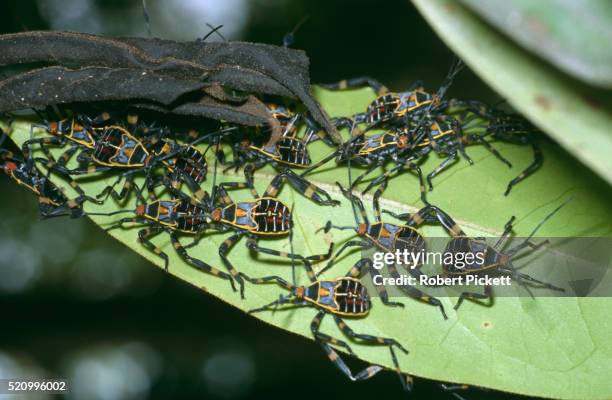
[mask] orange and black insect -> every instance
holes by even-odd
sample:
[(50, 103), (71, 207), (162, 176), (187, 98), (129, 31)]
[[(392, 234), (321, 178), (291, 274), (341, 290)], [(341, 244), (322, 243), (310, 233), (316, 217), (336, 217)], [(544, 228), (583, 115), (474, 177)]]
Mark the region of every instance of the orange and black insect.
[[(63, 191), (49, 180), (48, 177), (42, 174), (31, 159), (25, 159), (4, 148), (0, 148), (0, 167), (14, 182), (32, 192), (38, 197), (40, 213), (43, 218), (53, 217), (58, 216), (69, 215), (73, 218), (80, 217), (83, 213), (82, 205), (86, 200), (98, 204), (102, 203), (101, 202), (86, 195), (74, 180), (70, 180), (68, 176), (63, 177), (69, 181), (70, 186), (79, 194), (77, 198), (71, 199), (67, 198)], [(5, 132), (0, 129), (0, 146), (3, 143), (7, 136)]]
[[(31, 149), (32, 145), (39, 145), (41, 149), (49, 160), (53, 159), (49, 150), (49, 146), (55, 146), (62, 147), (69, 143), (69, 148), (60, 155), (55, 163), (58, 167), (63, 168), (77, 151), (82, 150), (93, 150), (96, 144), (97, 134), (95, 127), (103, 125), (111, 119), (110, 113), (105, 112), (93, 118), (83, 114), (79, 114), (69, 118), (66, 118), (55, 121), (49, 121), (38, 110), (37, 113), (44, 123), (40, 124), (32, 124), (30, 128), (30, 139), (23, 143), (22, 148), (25, 158), (32, 158), (32, 153)], [(51, 136), (40, 138), (33, 138), (33, 131), (38, 128), (43, 129)]]
[(275, 237), (289, 235), (291, 240), (292, 213), (291, 209), (278, 199), (276, 195), (283, 181), (283, 175), (278, 175), (272, 181), (262, 196), (258, 196), (256, 189), (252, 188), (256, 200), (237, 202), (232, 201), (225, 188), (244, 188), (248, 186), (243, 182), (225, 182), (213, 188), (213, 196), (209, 200), (206, 196), (201, 204), (209, 210), (212, 222), (221, 231), (234, 231), (235, 233), (224, 241), (219, 248), (219, 254), (224, 264), (241, 288), (241, 296), (244, 297), (244, 281), (227, 257), (229, 250), (243, 237), (247, 238), (246, 246), (252, 251), (296, 260), (309, 260), (318, 261), (326, 259), (330, 254), (305, 257), (291, 252), (280, 251), (259, 246), (259, 239), (263, 237)]
[[(510, 162), (501, 157), (484, 138), (489, 137), (496, 141), (531, 146), (533, 151), (533, 161), (516, 177), (509, 182), (504, 195), (508, 195), (513, 187), (536, 171), (543, 163), (543, 154), (537, 142), (537, 135), (538, 129), (518, 114), (507, 112), (478, 101), (465, 101), (451, 100), (448, 105), (449, 109), (454, 109), (455, 113), (459, 112), (464, 132), (470, 129), (485, 129), (485, 133), (479, 135), (478, 141), (491, 150), (496, 157), (510, 166)], [(472, 137), (478, 137), (478, 135), (472, 135)]]
[(129, 212), (134, 213), (134, 216), (121, 219), (105, 230), (109, 231), (118, 228), (123, 228), (126, 223), (140, 223), (149, 226), (138, 231), (138, 239), (141, 244), (164, 260), (164, 267), (167, 272), (169, 268), (168, 255), (149, 240), (163, 231), (169, 235), (173, 247), (185, 262), (202, 271), (229, 281), (234, 291), (236, 290), (232, 276), (218, 269), (199, 259), (190, 256), (185, 247), (181, 244), (178, 234), (196, 235), (206, 230), (210, 225), (210, 219), (205, 209), (193, 204), (194, 202), (183, 197), (165, 200), (159, 200), (145, 204), (138, 205), (135, 210), (125, 210), (108, 213), (88, 213), (88, 215), (98, 215), (109, 216)]
[[(410, 85), (405, 92), (390, 92), (387, 87), (375, 79), (368, 77), (360, 77), (329, 84), (321, 84), (321, 86), (330, 90), (341, 90), (353, 88), (370, 87), (377, 93), (378, 97), (369, 104), (365, 112), (353, 115), (350, 119), (356, 124), (365, 123), (370, 127), (389, 122), (400, 122), (417, 119), (421, 117), (422, 112), (429, 112), (442, 105), (441, 100), (452, 83), (453, 79), (465, 67), (458, 58), (453, 64), (443, 83), (436, 93), (432, 94), (424, 90), (422, 81), (417, 81)], [(336, 123), (337, 128), (345, 127), (346, 120), (338, 119)]]
[[(564, 289), (539, 280), (517, 270), (512, 263), (513, 258), (522, 250), (528, 247), (534, 250), (539, 248), (549, 241), (545, 241), (535, 244), (531, 240), (540, 227), (572, 199), (569, 199), (551, 212), (537, 225), (528, 237), (516, 246), (508, 250), (504, 250), (513, 228), (514, 216), (506, 223), (503, 233), (494, 245), (489, 245), (484, 237), (473, 238), (468, 236), (448, 214), (432, 205), (431, 209), (442, 225), (452, 238), (446, 246), (445, 253), (482, 254), (480, 257), (460, 268), (453, 263), (443, 262), (442, 266), (443, 270), (442, 275), (448, 277), (486, 274), (490, 276), (508, 276), (519, 284), (523, 285), (531, 295), (528, 285), (558, 291), (564, 291)], [(493, 304), (492, 287), (487, 285), (484, 289), (484, 293), (470, 292), (462, 292), (454, 308), (458, 310), (464, 299), (477, 300), (489, 300), (489, 305)]]
[[(123, 171), (116, 180), (114, 184), (107, 187), (97, 196), (98, 198), (111, 196), (117, 200), (125, 199), (132, 189), (136, 191), (141, 203), (145, 202), (142, 192), (133, 182), (137, 173), (144, 173), (146, 177), (145, 185), (148, 185), (152, 176), (152, 170), (168, 160), (183, 158), (183, 154), (189, 152), (194, 145), (206, 139), (210, 136), (235, 130), (237, 128), (229, 128), (203, 136), (186, 145), (177, 145), (167, 151), (162, 151), (157, 154), (147, 147), (144, 140), (136, 136), (121, 125), (110, 125), (98, 129), (96, 142), (93, 149), (88, 149), (80, 153), (78, 157), (80, 167), (73, 169), (68, 169), (62, 166), (53, 166), (56, 170), (69, 175), (80, 175), (117, 170)], [(123, 178), (125, 182), (121, 191), (117, 193), (114, 188)]]
[(411, 379), (406, 377), (401, 373), (394, 349), (395, 346), (405, 353), (409, 353), (400, 343), (393, 339), (365, 334), (356, 333), (344, 322), (343, 317), (354, 318), (362, 318), (368, 316), (371, 306), (371, 301), (366, 288), (358, 279), (363, 267), (368, 267), (367, 262), (361, 262), (354, 265), (346, 276), (330, 279), (316, 280), (308, 259), (303, 261), (311, 281), (309, 285), (297, 286), (278, 276), (270, 276), (254, 279), (242, 275), (245, 279), (255, 284), (273, 282), (290, 291), (290, 294), (262, 307), (248, 311), (252, 313), (273, 309), (282, 304), (289, 304), (315, 307), (319, 310), (310, 325), (311, 331), (315, 339), (323, 348), (331, 362), (352, 381), (361, 381), (371, 378), (383, 369), (380, 365), (371, 365), (354, 375), (343, 359), (332, 346), (337, 346), (354, 355), (350, 345), (344, 341), (320, 332), (320, 326), (325, 315), (330, 314), (341, 331), (350, 338), (374, 345), (383, 345), (389, 348), (394, 365), (404, 388), (409, 391), (411, 387)]
[[(268, 104), (272, 117), (279, 121), (283, 130), (282, 137), (274, 143), (268, 143), (265, 135), (256, 140), (246, 137), (233, 145), (233, 158), (228, 169), (235, 168), (237, 169), (244, 165), (244, 173), (248, 187), (253, 187), (253, 175), (256, 170), (266, 165), (271, 165), (284, 176), (293, 187), (308, 198), (321, 205), (333, 205), (337, 204), (326, 191), (294, 173), (287, 167), (302, 168), (308, 167), (311, 163), (311, 159), (307, 147), (315, 133), (315, 129), (310, 128), (314, 123), (302, 114), (296, 114), (285, 107), (272, 104)], [(304, 137), (299, 139), (297, 125), (300, 118), (304, 118), (309, 126)], [(327, 144), (333, 144), (330, 140)]]
[[(248, 131), (241, 140), (239, 140), (232, 146), (233, 158), (228, 168), (238, 168), (248, 162), (256, 164), (255, 170), (268, 163), (298, 168), (306, 168), (312, 163), (307, 146), (313, 140), (317, 130), (317, 126), (305, 113), (295, 113), (287, 107), (272, 103), (266, 103), (268, 108), (271, 118), (279, 124), (282, 135), (277, 141), (271, 143), (266, 131), (255, 130), (255, 132)], [(297, 136), (301, 119), (308, 125), (303, 139)], [(332, 145), (331, 140), (327, 140), (328, 144)]]
[[(414, 214), (408, 216), (406, 225), (399, 225), (382, 221), (380, 208), (379, 199), (386, 187), (386, 180), (377, 190), (373, 199), (373, 204), (375, 223), (369, 222), (365, 209), (361, 200), (339, 184), (337, 184), (344, 195), (352, 204), (356, 226), (336, 226), (329, 220), (324, 228), (327, 233), (332, 228), (342, 230), (354, 230), (361, 240), (348, 240), (331, 258), (325, 267), (317, 273), (317, 277), (332, 267), (338, 257), (349, 247), (358, 247), (363, 250), (374, 249), (381, 251), (394, 253), (398, 250), (402, 251), (407, 250), (411, 253), (417, 253), (425, 250), (425, 240), (415, 227), (425, 222), (435, 222), (435, 218), (431, 217), (432, 206), (428, 205)], [(403, 285), (398, 287), (407, 295), (411, 297), (440, 308), (443, 318), (447, 318), (443, 305), (437, 298), (428, 295), (419, 289), (409, 285)], [(388, 294), (383, 285), (374, 285), (383, 303), (390, 306), (403, 306), (403, 304), (389, 301)], [(417, 278), (423, 274), (418, 265), (408, 267), (408, 272)], [(395, 265), (389, 264), (387, 268), (392, 276), (398, 278), (400, 275)], [(370, 269), (371, 278), (380, 275), (375, 269)], [(364, 264), (370, 262), (369, 258), (364, 258), (357, 263)], [(357, 211), (358, 210), (362, 220), (360, 221)]]

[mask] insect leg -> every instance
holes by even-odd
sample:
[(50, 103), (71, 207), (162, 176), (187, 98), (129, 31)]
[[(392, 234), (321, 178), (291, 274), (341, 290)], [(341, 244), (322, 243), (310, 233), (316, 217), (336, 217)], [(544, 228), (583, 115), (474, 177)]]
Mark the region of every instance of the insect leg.
[(236, 290), (232, 276), (200, 260), (189, 255), (186, 250), (182, 245), (179, 240), (175, 232), (169, 232), (171, 241), (174, 247), (179, 254), (186, 262), (200, 270), (213, 275), (220, 277), (229, 281), (233, 291), (237, 291)]
[(218, 251), (221, 258), (225, 266), (228, 270), (233, 278), (237, 281), (240, 287), (241, 298), (245, 299), (244, 298), (244, 281), (237, 270), (236, 270), (227, 257), (227, 254), (230, 250), (233, 245), (239, 241), (244, 234), (244, 232), (237, 232), (237, 233), (225, 240), (220, 246)]

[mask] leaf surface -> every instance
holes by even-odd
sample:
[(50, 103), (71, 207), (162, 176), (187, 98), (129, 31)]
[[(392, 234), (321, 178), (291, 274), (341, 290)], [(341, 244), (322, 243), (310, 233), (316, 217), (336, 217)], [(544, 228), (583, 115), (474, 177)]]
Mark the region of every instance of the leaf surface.
[[(394, 338), (411, 351), (408, 355), (398, 354), (403, 372), (444, 381), (459, 382), (519, 393), (556, 398), (608, 398), (612, 396), (612, 343), (609, 339), (612, 327), (609, 316), (612, 300), (603, 298), (497, 298), (493, 307), (488, 308), (467, 302), (456, 313), (452, 308), (457, 299), (441, 298), (450, 318), (444, 321), (437, 309), (408, 298), (395, 298), (405, 304), (404, 309), (386, 307), (375, 297), (372, 310), (367, 318), (346, 320), (356, 332)], [(540, 220), (571, 194), (575, 199), (543, 226), (539, 234), (543, 236), (611, 236), (612, 192), (607, 184), (553, 143), (545, 142), (543, 146), (545, 162), (539, 171), (515, 188), (507, 198), (503, 195), (507, 182), (531, 161), (531, 148), (499, 143), (495, 147), (516, 166), (511, 170), (481, 147), (467, 148), (476, 165), (470, 166), (462, 159), (434, 180), (435, 187), (427, 199), (449, 212), (471, 235), (498, 235), (511, 215), (517, 215), (516, 235), (527, 235)], [(340, 244), (350, 237), (350, 232), (332, 230), (328, 235), (318, 231), (329, 219), (340, 225), (354, 224), (352, 209), (333, 184), (336, 180), (347, 184), (347, 169), (329, 164), (309, 176), (343, 203), (337, 207), (319, 207), (286, 185), (279, 196), (289, 206), (295, 203), (294, 247), (296, 252), (306, 255), (325, 252), (330, 241)], [(245, 301), (232, 291), (228, 282), (196, 270), (183, 262), (174, 251), (167, 236), (161, 234), (153, 240), (170, 256), (170, 273), (242, 310), (248, 310), (271, 302), (287, 292), (275, 285), (247, 285)], [(235, 267), (251, 276), (279, 275), (291, 280), (291, 264), (280, 258), (250, 254), (242, 239), (228, 255)], [(381, 206), (392, 211), (412, 212), (420, 206), (417, 178), (407, 173), (391, 180)], [(375, 96), (369, 89), (340, 92), (316, 91), (318, 99), (331, 116), (349, 115), (362, 110)], [(259, 313), (253, 316), (282, 329), (311, 338), (309, 325), (316, 312), (311, 308), (303, 307)], [(213, 233), (205, 236), (198, 246), (189, 250), (190, 254), (224, 270), (217, 249), (230, 233)], [(111, 235), (159, 267), (163, 265), (161, 259), (141, 246), (137, 240), (138, 228), (111, 230)], [(352, 347), (360, 359), (391, 367), (388, 349), (351, 342)], [(346, 274), (361, 253), (355, 251), (340, 259), (325, 276), (330, 278)], [(97, 194), (116, 179), (114, 175), (103, 175), (98, 179), (79, 180), (88, 193)], [(19, 145), (29, 137), (28, 121), (18, 121), (13, 127), (11, 136)], [(267, 167), (256, 175), (256, 187), (261, 194), (273, 176), (273, 170)], [(318, 160), (333, 150), (320, 141), (309, 146), (312, 158)], [(261, 245), (286, 251), (290, 248), (287, 238), (261, 241)], [(110, 200), (103, 206), (86, 205), (88, 211), (103, 212), (126, 208)], [(330, 318), (324, 318), (322, 331), (346, 340)], [(422, 166), (426, 174), (443, 160), (433, 155)], [(117, 217), (95, 216), (93, 221), (105, 228)], [(446, 236), (439, 227), (426, 227), (422, 232), (428, 236)], [(251, 199), (249, 191), (230, 192), (234, 200)], [(219, 173), (219, 179), (231, 181), (242, 180), (241, 176)], [(525, 271), (538, 275), (539, 264), (536, 259)], [(308, 278), (298, 265), (298, 281), (305, 284)], [(364, 196), (364, 202), (371, 217), (371, 196)], [(211, 174), (203, 187), (210, 191)], [(190, 237), (181, 237), (183, 244), (191, 243)], [(192, 310), (203, 314), (207, 310)], [(355, 176), (361, 171), (355, 167)]]

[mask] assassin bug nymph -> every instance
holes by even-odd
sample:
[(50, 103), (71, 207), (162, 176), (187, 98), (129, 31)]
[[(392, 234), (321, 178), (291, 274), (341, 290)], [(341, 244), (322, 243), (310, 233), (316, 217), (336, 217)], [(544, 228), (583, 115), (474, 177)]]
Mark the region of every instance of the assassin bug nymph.
[[(131, 190), (135, 190), (141, 203), (145, 202), (142, 192), (137, 186), (133, 184), (137, 172), (145, 172), (145, 187), (150, 181), (153, 169), (166, 161), (181, 156), (193, 146), (209, 137), (235, 130), (237, 128), (228, 128), (205, 135), (185, 145), (178, 145), (170, 151), (157, 154), (148, 149), (144, 142), (135, 136), (121, 125), (110, 125), (100, 129), (93, 150), (87, 149), (78, 156), (80, 167), (72, 170), (55, 164), (52, 168), (69, 175), (80, 175), (117, 170), (122, 171), (114, 184), (107, 187), (97, 196), (98, 198), (111, 196), (117, 200), (121, 200), (127, 197)], [(120, 193), (116, 192), (114, 188), (122, 179), (126, 180)], [(47, 161), (43, 159), (36, 159), (42, 162)]]
[[(82, 205), (86, 200), (96, 204), (101, 204), (101, 201), (97, 200), (86, 195), (76, 182), (72, 180), (67, 176), (62, 176), (69, 181), (69, 185), (79, 194), (75, 199), (69, 199), (60, 188), (50, 181), (48, 177), (42, 174), (35, 165), (33, 160), (28, 158), (25, 159), (6, 149), (0, 148), (0, 165), (3, 171), (14, 181), (19, 185), (26, 188), (35, 194), (38, 198), (40, 211), (43, 218), (65, 215), (69, 215), (73, 218), (80, 217), (83, 213)], [(6, 132), (0, 129), (0, 147), (7, 136)]]
[(151, 238), (165, 231), (169, 236), (173, 246), (184, 261), (197, 269), (229, 281), (233, 290), (236, 291), (232, 276), (188, 254), (186, 247), (181, 244), (177, 234), (197, 235), (209, 227), (210, 219), (204, 209), (192, 203), (189, 199), (179, 198), (159, 200), (146, 204), (139, 204), (135, 210), (124, 210), (108, 213), (88, 213), (88, 215), (96, 215), (109, 216), (123, 213), (132, 212), (135, 216), (123, 218), (104, 230), (108, 231), (119, 228), (123, 228), (126, 223), (139, 223), (149, 226), (138, 231), (138, 241), (149, 250), (156, 254), (164, 260), (164, 269), (168, 272), (169, 262), (167, 254), (151, 242)]
[(411, 390), (411, 379), (402, 374), (394, 349), (395, 346), (407, 354), (408, 352), (400, 343), (393, 339), (357, 333), (352, 330), (341, 317), (356, 318), (362, 318), (368, 315), (371, 305), (370, 298), (366, 288), (358, 279), (361, 273), (361, 268), (370, 266), (365, 262), (355, 264), (346, 276), (333, 279), (326, 279), (316, 280), (308, 260), (303, 260), (309, 276), (311, 283), (305, 286), (297, 286), (278, 276), (270, 276), (254, 279), (244, 276), (245, 279), (255, 284), (274, 282), (291, 292), (286, 296), (280, 296), (278, 300), (259, 308), (250, 310), (249, 313), (259, 312), (275, 308), (280, 305), (289, 303), (298, 305), (315, 307), (319, 310), (310, 325), (311, 331), (316, 341), (321, 345), (331, 362), (352, 381), (361, 381), (371, 378), (383, 369), (381, 366), (371, 365), (354, 375), (343, 359), (334, 349), (332, 345), (339, 347), (354, 355), (349, 343), (320, 332), (321, 323), (326, 314), (331, 314), (338, 327), (345, 335), (354, 340), (359, 340), (369, 344), (388, 346), (390, 351), (393, 363), (405, 390)]
[(331, 245), (328, 253), (306, 257), (290, 252), (280, 251), (259, 246), (258, 242), (261, 237), (278, 237), (290, 234), (292, 223), (292, 214), (290, 208), (275, 197), (282, 183), (283, 177), (279, 175), (274, 178), (262, 196), (258, 195), (255, 187), (251, 188), (256, 198), (255, 200), (238, 202), (233, 202), (227, 193), (225, 187), (232, 188), (247, 188), (246, 184), (242, 182), (225, 182), (213, 187), (213, 196), (209, 199), (207, 195), (199, 204), (209, 211), (212, 223), (222, 231), (234, 231), (235, 233), (224, 241), (219, 248), (219, 254), (225, 266), (240, 286), (241, 295), (244, 299), (244, 282), (241, 276), (229, 260), (227, 256), (232, 247), (243, 237), (247, 238), (246, 247), (253, 252), (288, 258), (292, 260), (306, 260), (319, 261), (327, 259), (331, 254), (333, 244)]
[[(339, 256), (349, 247), (358, 247), (364, 250), (373, 248), (379, 251), (390, 252), (402, 251), (406, 249), (410, 252), (417, 253), (425, 249), (425, 240), (415, 227), (425, 222), (436, 221), (431, 217), (432, 206), (428, 205), (409, 217), (406, 225), (398, 225), (382, 221), (380, 208), (379, 199), (386, 187), (386, 180), (377, 190), (373, 198), (373, 205), (375, 222), (370, 224), (362, 201), (348, 190), (337, 184), (344, 195), (352, 204), (356, 226), (336, 226), (329, 220), (323, 229), (327, 232), (333, 228), (341, 230), (354, 230), (361, 240), (351, 240), (345, 243), (331, 258), (325, 267), (316, 274), (319, 276), (331, 267)], [(410, 285), (400, 285), (400, 290), (410, 297), (440, 308), (444, 319), (448, 318), (441, 302), (437, 299)], [(389, 306), (403, 306), (403, 304), (389, 301), (387, 292), (383, 285), (374, 285), (383, 303)], [(417, 278), (423, 273), (417, 264), (413, 267), (408, 269), (409, 273)], [(392, 276), (398, 278), (400, 275), (395, 265), (388, 263), (387, 268)], [(379, 273), (371, 268), (371, 276), (373, 280)], [(357, 263), (366, 263), (371, 260), (364, 258)], [(356, 209), (358, 209), (362, 220), (360, 222)]]
[(330, 90), (340, 90), (370, 86), (379, 96), (369, 104), (365, 112), (353, 115), (350, 119), (358, 123), (367, 123), (370, 127), (391, 121), (409, 120), (420, 116), (422, 111), (429, 112), (441, 105), (441, 100), (450, 86), (456, 75), (463, 69), (464, 65), (460, 59), (456, 59), (441, 86), (435, 94), (430, 94), (424, 90), (422, 81), (416, 81), (403, 92), (390, 92), (387, 87), (378, 81), (369, 77), (360, 77), (329, 84), (321, 84), (319, 85)]
[(245, 163), (244, 172), (246, 182), (249, 188), (253, 187), (253, 177), (256, 170), (268, 164), (273, 166), (294, 188), (308, 198), (321, 205), (329, 205), (333, 206), (339, 204), (326, 191), (308, 181), (287, 167), (306, 168), (312, 163), (307, 148), (315, 131), (309, 128), (305, 138), (298, 138), (296, 124), (302, 114), (291, 114), (282, 107), (274, 115), (278, 114), (275, 118), (282, 121), (287, 120), (283, 125), (283, 133), (281, 138), (273, 144), (265, 143), (256, 143), (246, 138), (233, 145), (233, 159), (227, 169), (238, 168)]
[[(529, 293), (533, 297), (528, 285), (563, 292), (564, 289), (542, 281), (520, 272), (514, 266), (512, 261), (520, 251), (528, 247), (535, 250), (548, 243), (548, 240), (535, 244), (530, 240), (542, 226), (547, 221), (571, 200), (570, 198), (556, 208), (550, 213), (536, 226), (528, 237), (516, 246), (508, 250), (504, 250), (513, 228), (514, 216), (506, 223), (503, 233), (494, 245), (489, 245), (484, 237), (473, 238), (466, 235), (453, 219), (443, 211), (432, 206), (432, 209), (439, 221), (452, 238), (446, 247), (445, 253), (470, 253), (474, 254), (483, 253), (484, 263), (476, 260), (472, 263), (466, 263), (465, 267), (459, 268), (451, 263), (443, 263), (443, 269), (442, 276), (449, 277), (472, 275), (497, 275), (508, 276), (526, 289)], [(493, 298), (491, 286), (487, 285), (484, 289), (484, 293), (470, 292), (462, 292), (454, 308), (458, 309), (465, 298), (479, 302), (479, 300), (489, 300), (488, 306), (492, 305)]]

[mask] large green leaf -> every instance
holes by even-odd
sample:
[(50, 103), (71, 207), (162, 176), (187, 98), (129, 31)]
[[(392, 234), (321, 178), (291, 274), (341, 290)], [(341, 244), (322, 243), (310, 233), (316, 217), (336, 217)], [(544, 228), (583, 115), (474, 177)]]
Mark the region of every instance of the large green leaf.
[[(610, 131), (612, 124), (612, 100), (609, 93), (600, 93), (587, 86), (579, 84), (514, 43), (468, 10), (458, 2), (450, 0), (413, 0), (413, 2), (441, 38), (485, 81), (518, 110), (580, 160), (612, 184), (612, 135)], [(608, 54), (609, 45), (599, 48), (591, 43), (590, 47)], [(580, 20), (575, 24), (590, 24), (585, 20)]]
[[(612, 396), (612, 344), (608, 338), (612, 329), (608, 315), (612, 302), (608, 299), (546, 298), (497, 298), (494, 307), (488, 308), (467, 302), (457, 313), (451, 309), (456, 299), (442, 299), (450, 318), (444, 321), (438, 310), (411, 299), (399, 299), (407, 306), (403, 309), (386, 308), (375, 297), (371, 314), (366, 318), (347, 321), (355, 331), (395, 338), (411, 351), (408, 355), (399, 354), (402, 370), (418, 376), (483, 386), (519, 393), (559, 398), (608, 398)], [(611, 191), (607, 184), (575, 161), (556, 145), (544, 143), (545, 164), (537, 173), (516, 187), (508, 198), (502, 195), (508, 181), (531, 161), (531, 148), (498, 143), (497, 148), (515, 164), (512, 171), (483, 149), (476, 147), (467, 149), (475, 161), (474, 167), (463, 160), (439, 176), (429, 199), (453, 215), (470, 234), (491, 235), (498, 233), (511, 215), (517, 215), (516, 233), (526, 235), (546, 214), (572, 194), (574, 199), (542, 228), (541, 235), (558, 236), (610, 236)], [(330, 240), (340, 244), (349, 237), (349, 232), (315, 233), (331, 218), (340, 225), (354, 222), (351, 207), (332, 185), (334, 181), (347, 182), (346, 169), (330, 165), (311, 175), (312, 180), (343, 202), (340, 207), (319, 207), (287, 187), (279, 195), (288, 204), (295, 203), (295, 251), (307, 255), (325, 251)], [(161, 235), (155, 240), (171, 258), (170, 273), (245, 311), (272, 301), (285, 291), (275, 285), (247, 285), (245, 301), (231, 290), (228, 282), (195, 270), (182, 262), (175, 253), (167, 237)], [(250, 255), (243, 243), (238, 243), (229, 257), (238, 269), (252, 276), (276, 274), (290, 278), (290, 264), (277, 258)], [(414, 211), (420, 204), (416, 177), (406, 174), (392, 180), (382, 202), (383, 207), (395, 211)], [(352, 114), (363, 109), (375, 95), (366, 89), (342, 93), (317, 90), (317, 97), (332, 116)], [(310, 338), (309, 323), (316, 312), (310, 307), (259, 313), (253, 316), (278, 327)], [(229, 234), (210, 234), (190, 254), (223, 269), (217, 254), (218, 247)], [(139, 245), (136, 228), (111, 231), (113, 236), (158, 266), (162, 265), (160, 258)], [(359, 357), (374, 363), (391, 366), (387, 349), (355, 343), (351, 346)], [(357, 251), (341, 260), (327, 273), (327, 277), (344, 275), (360, 255)], [(115, 178), (105, 175), (98, 180), (86, 179), (82, 185), (89, 193), (98, 193)], [(22, 121), (15, 124), (11, 137), (19, 144), (29, 137), (29, 124)], [(256, 185), (261, 193), (272, 177), (272, 170), (267, 169), (256, 175)], [(317, 141), (309, 147), (315, 161), (332, 150)], [(289, 250), (288, 239), (276, 240), (262, 240), (261, 244), (274, 248)], [(115, 211), (118, 206), (111, 201), (100, 207), (87, 205), (87, 211)], [(337, 337), (343, 337), (328, 317), (323, 324), (323, 330)], [(426, 173), (442, 160), (434, 155), (423, 166)], [(434, 227), (423, 230), (427, 236), (444, 236), (443, 230)], [(248, 190), (231, 194), (235, 200), (249, 199)], [(112, 217), (92, 217), (96, 223), (106, 227)], [(536, 261), (527, 269), (537, 275), (540, 267)], [(238, 176), (222, 174), (221, 179), (236, 180)], [(299, 282), (306, 282), (306, 275), (299, 269)], [(365, 196), (366, 204), (371, 211), (371, 197)], [(210, 178), (204, 186), (210, 189)]]
[(576, 77), (594, 85), (612, 88), (612, 48), (610, 42), (612, 38), (612, 3), (607, 0), (574, 1), (554, 0), (533, 1), (529, 0), (491, 0), (487, 1), (469, 0), (460, 0), (466, 5), (504, 33), (535, 54), (544, 58), (559, 68)]

